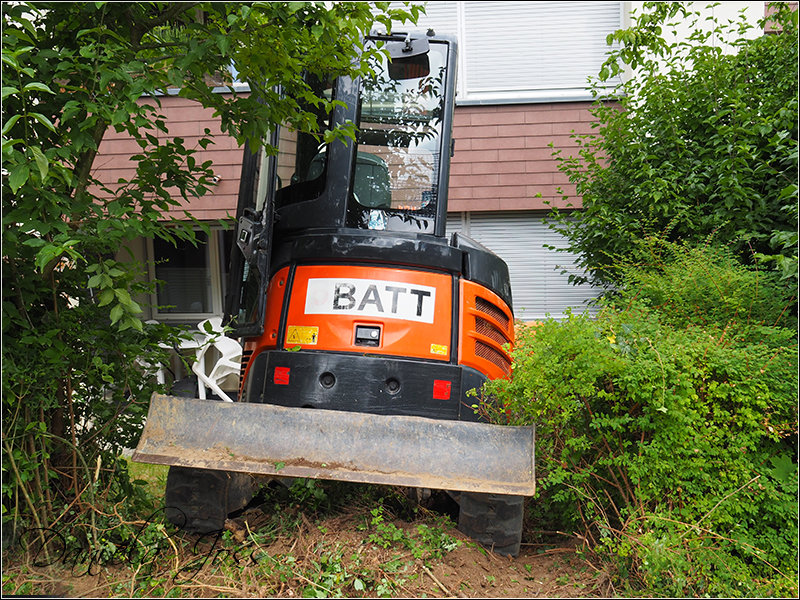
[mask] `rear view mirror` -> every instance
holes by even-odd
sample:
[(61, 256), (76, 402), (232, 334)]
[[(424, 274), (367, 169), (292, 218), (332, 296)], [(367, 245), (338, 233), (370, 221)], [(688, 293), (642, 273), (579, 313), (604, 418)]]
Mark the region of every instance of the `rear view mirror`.
[(406, 58), (392, 59), (388, 66), (388, 73), (390, 78), (395, 81), (401, 80), (418, 79), (428, 76), (430, 72), (430, 66), (427, 54)]
[(427, 76), (430, 72), (430, 66), (428, 54), (430, 48), (427, 38), (412, 39), (409, 34), (404, 41), (388, 41), (385, 46), (388, 51), (390, 59), (388, 74), (392, 80), (403, 80), (421, 78)]

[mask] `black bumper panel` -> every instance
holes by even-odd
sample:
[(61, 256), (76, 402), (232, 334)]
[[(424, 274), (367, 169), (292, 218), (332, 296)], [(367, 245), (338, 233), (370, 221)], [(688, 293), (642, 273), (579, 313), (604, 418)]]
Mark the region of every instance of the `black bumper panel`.
[(477, 403), (477, 397), (465, 395), (469, 389), (479, 389), (486, 378), (476, 370), (455, 365), (370, 356), (314, 352), (266, 351), (257, 356), (250, 370), (245, 392), (245, 401), (291, 407), (303, 407), (368, 413), (373, 414), (417, 416), (438, 419), (472, 421), (478, 420), (471, 406)]

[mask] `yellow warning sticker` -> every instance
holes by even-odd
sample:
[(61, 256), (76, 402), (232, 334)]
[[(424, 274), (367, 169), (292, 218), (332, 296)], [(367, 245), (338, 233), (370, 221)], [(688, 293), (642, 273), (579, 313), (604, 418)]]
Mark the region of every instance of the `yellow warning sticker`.
[(286, 344), (317, 345), (319, 328), (315, 326), (288, 326), (287, 331)]
[(448, 346), (445, 345), (431, 344), (430, 352), (433, 354), (446, 356), (448, 353)]

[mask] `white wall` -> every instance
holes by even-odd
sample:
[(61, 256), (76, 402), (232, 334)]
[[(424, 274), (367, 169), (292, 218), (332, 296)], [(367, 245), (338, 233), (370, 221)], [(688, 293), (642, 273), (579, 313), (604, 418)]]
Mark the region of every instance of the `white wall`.
[[(747, 1), (737, 1), (721, 1), (718, 6), (710, 7), (711, 2), (690, 2), (690, 9), (701, 13), (694, 28), (699, 28), (708, 32), (715, 27), (712, 22), (705, 20), (709, 17), (716, 18), (721, 25), (729, 21), (738, 22), (740, 17), (740, 12), (743, 10), (749, 24), (753, 26), (746, 34), (747, 38), (753, 39), (763, 35), (763, 29), (758, 27), (757, 21), (764, 17), (765, 2)], [(691, 21), (685, 21), (680, 23), (676, 29), (677, 39), (686, 39), (693, 29)], [(641, 14), (644, 2), (640, 1), (625, 2), (627, 15), (633, 11), (637, 14)], [(729, 40), (715, 40), (723, 49), (730, 51), (728, 44)], [(626, 26), (630, 26), (630, 21)]]
[[(699, 15), (692, 15), (690, 19), (673, 18), (668, 23), (675, 23), (675, 27), (663, 27), (662, 36), (667, 41), (681, 42), (688, 39), (692, 32), (698, 29), (705, 31), (709, 31), (729, 22), (738, 23), (743, 10), (747, 23), (753, 27), (745, 32), (744, 37), (754, 39), (764, 34), (763, 28), (758, 26), (758, 20), (764, 17), (765, 2), (735, 0), (720, 2), (718, 6), (712, 6), (710, 2), (688, 2), (691, 12), (699, 12)], [(630, 1), (624, 3), (625, 22), (623, 27), (627, 28), (632, 25), (635, 16), (642, 14), (644, 1)], [(732, 38), (721, 39), (714, 37), (710, 42), (722, 49), (724, 53), (733, 53), (734, 47), (730, 44), (740, 37), (737, 32)], [(627, 67), (622, 76), (626, 81), (633, 76), (634, 71)], [(717, 25), (713, 21), (708, 19), (717, 19)], [(738, 32), (738, 28), (733, 31)]]

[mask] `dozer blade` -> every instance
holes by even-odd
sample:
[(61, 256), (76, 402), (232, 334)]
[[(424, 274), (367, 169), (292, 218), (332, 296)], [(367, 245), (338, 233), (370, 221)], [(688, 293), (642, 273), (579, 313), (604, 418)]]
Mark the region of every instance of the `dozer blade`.
[(179, 398), (154, 394), (142, 437), (132, 459), (140, 462), (252, 473), (270, 476), (324, 479), (447, 490), (529, 496), (534, 494), (534, 428), (501, 426), (479, 423), (301, 408), (289, 408), (264, 404), (235, 403)]

